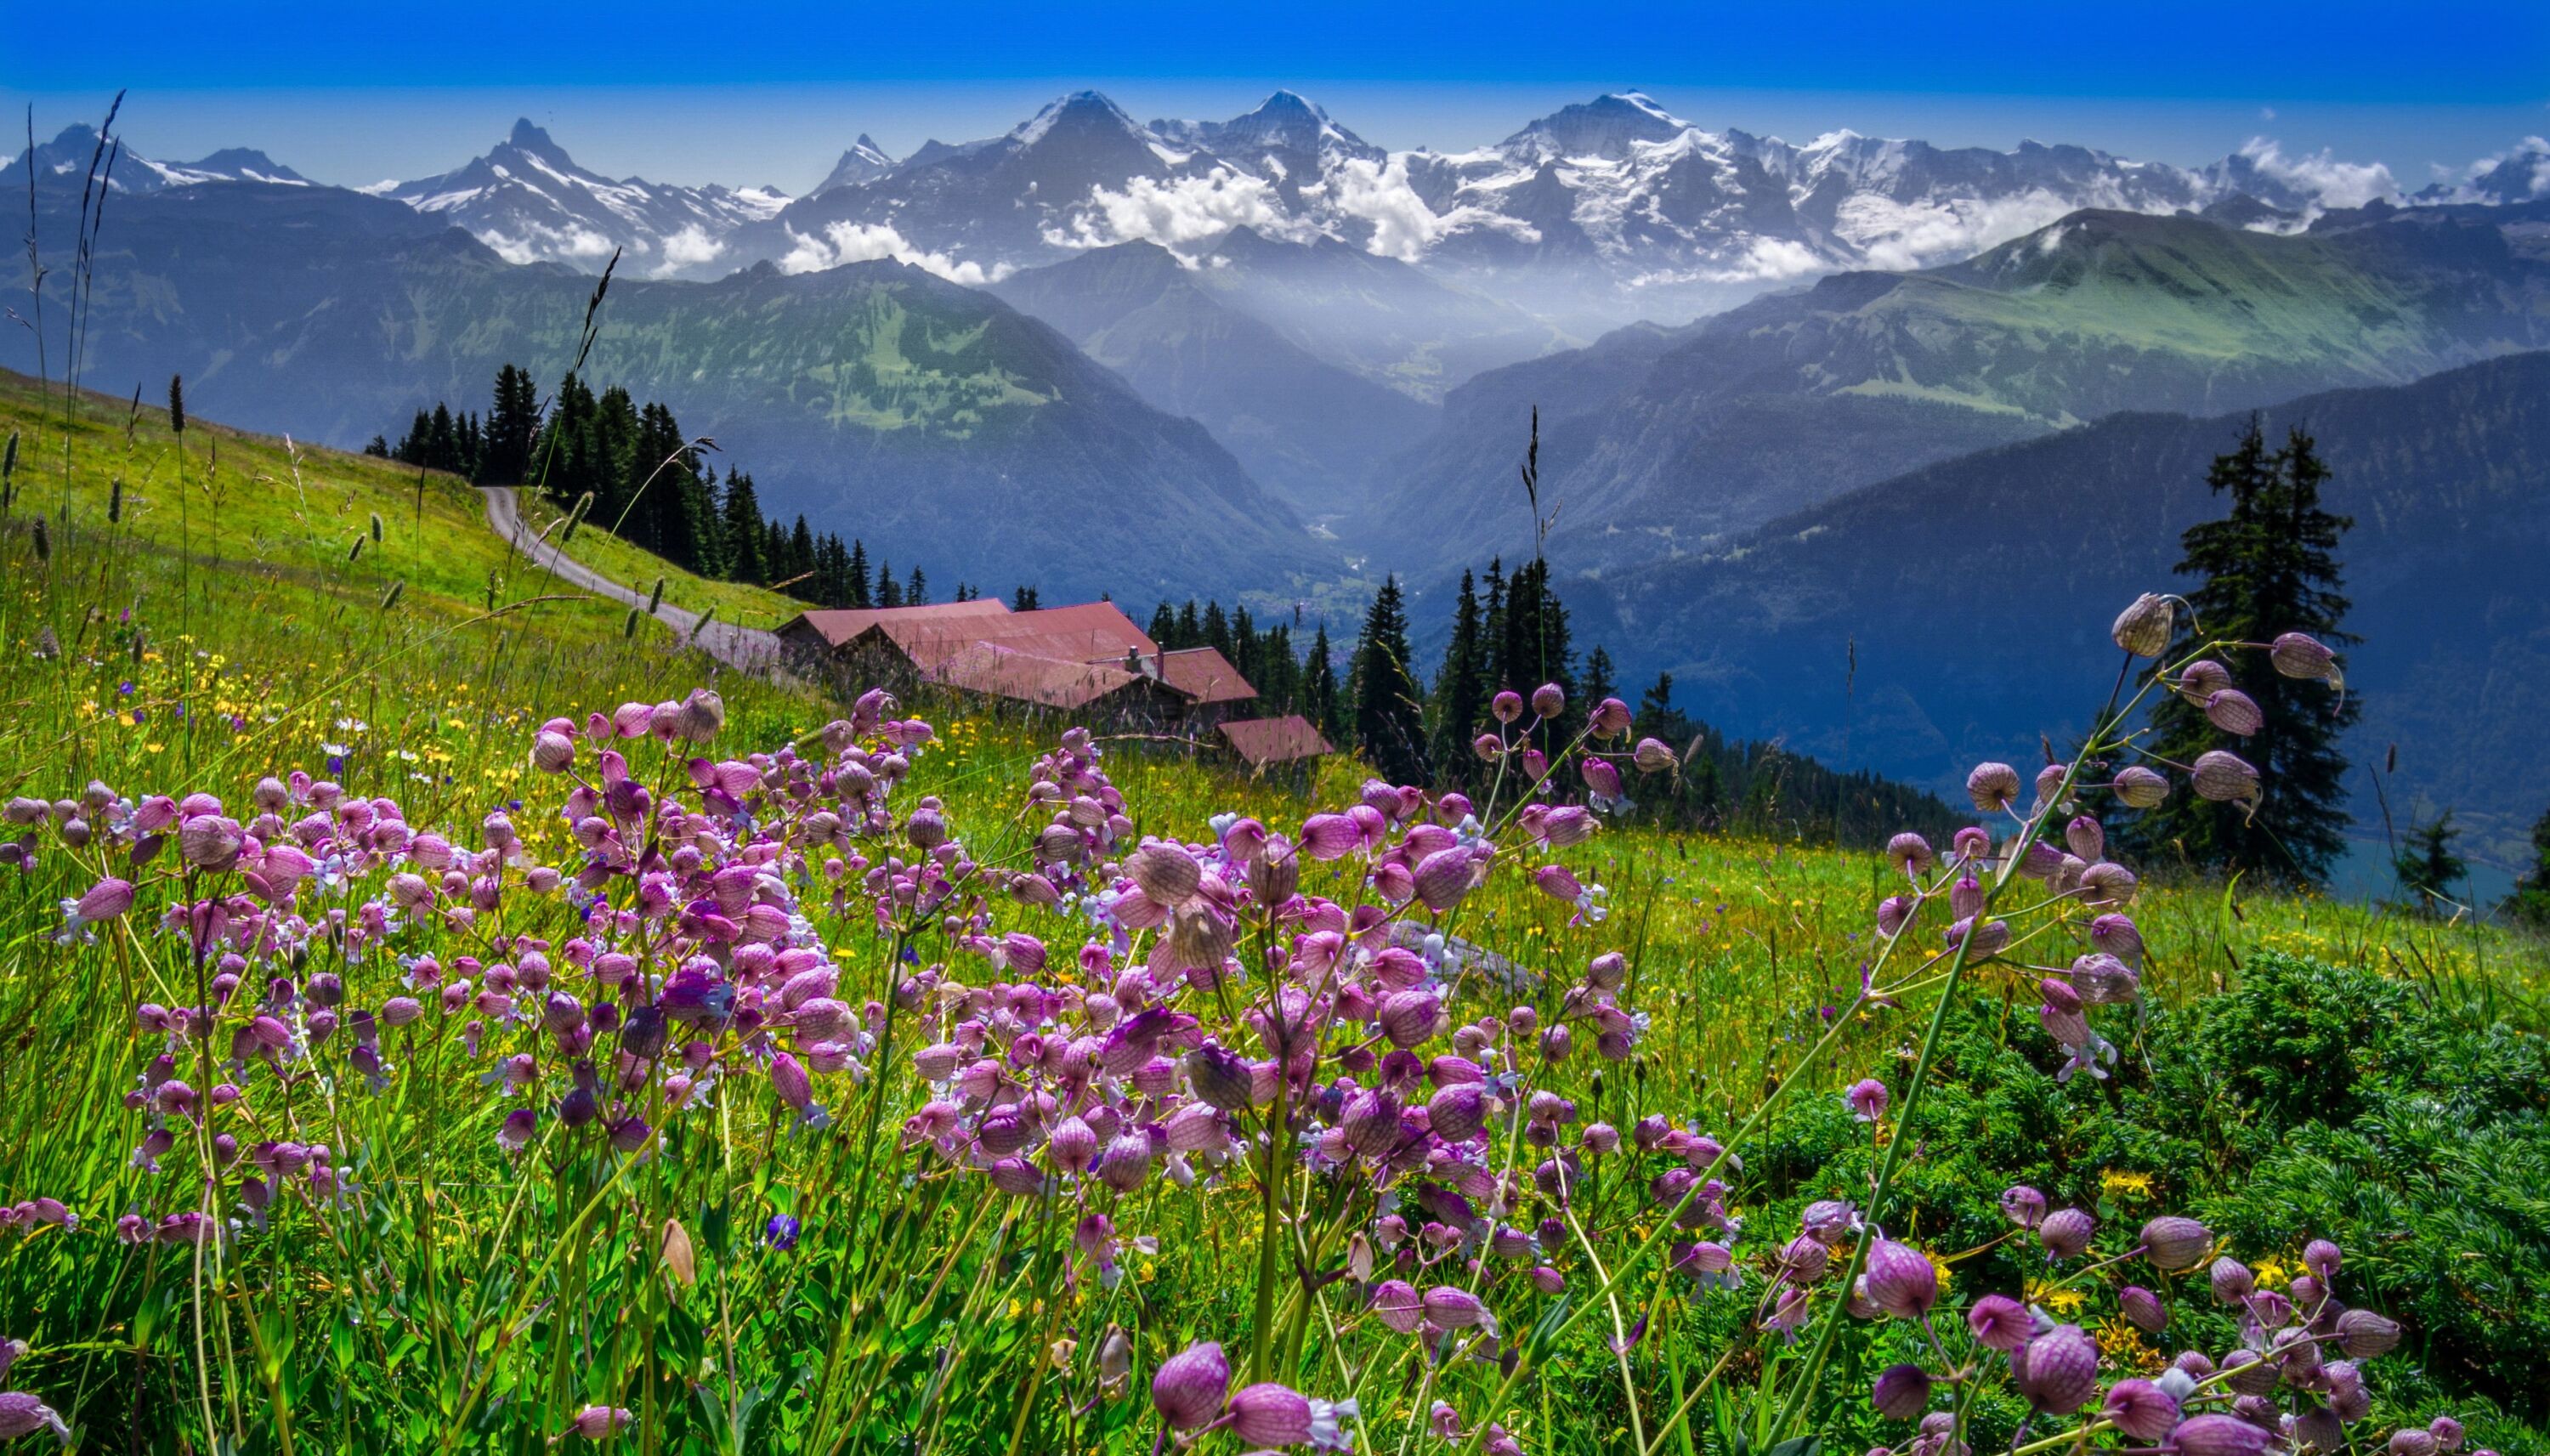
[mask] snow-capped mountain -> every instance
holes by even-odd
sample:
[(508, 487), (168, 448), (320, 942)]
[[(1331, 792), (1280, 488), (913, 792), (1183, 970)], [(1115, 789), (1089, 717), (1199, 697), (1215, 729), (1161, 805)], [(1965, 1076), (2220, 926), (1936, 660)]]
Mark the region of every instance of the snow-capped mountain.
[(868, 135), (861, 134), (852, 146), (844, 150), (839, 160), (826, 177), (807, 195), (812, 196), (842, 186), (872, 181), (893, 169), (895, 161), (879, 147)]
[(255, 149), (225, 148), (193, 162), (162, 162), (123, 148), (110, 169), (98, 152), (96, 130), (83, 124), (67, 127), (49, 141), (38, 144), (31, 152), (0, 160), (0, 187), (15, 188), (23, 203), (28, 159), (31, 154), (40, 176), (63, 179), (75, 187), (86, 179), (93, 159), (111, 191), (139, 194), (210, 181), (248, 181), (290, 185), (310, 185), (306, 178)]
[[(2131, 160), (2087, 147), (2023, 143), (2009, 151), (1830, 133), (1803, 143), (1695, 126), (1637, 91), (1606, 94), (1533, 120), (1498, 144), (1466, 151), (1385, 151), (1289, 90), (1228, 121), (1137, 121), (1100, 92), (1064, 95), (1004, 136), (954, 145), (932, 140), (899, 161), (862, 135), (814, 190), (794, 200), (773, 189), (692, 188), (602, 176), (577, 166), (542, 130), (523, 121), (501, 146), (445, 175), (366, 189), (448, 218), (508, 258), (598, 269), (617, 247), (629, 271), (708, 279), (765, 260), (794, 273), (888, 257), (978, 285), (1128, 242), (1156, 243), (1198, 267), (1235, 228), (1281, 243), (1334, 243), (1411, 265), (1586, 339), (1631, 319), (1683, 322), (1834, 270), (1917, 268), (1962, 259), (2085, 207), (2161, 214), (2184, 210), (2262, 231), (2297, 231), (2327, 211), (2371, 203), (2519, 203), (2550, 195), (2550, 144), (2536, 138), (2407, 198), (2383, 166), (2286, 154), (2263, 140), (2203, 168)], [(138, 190), (216, 178), (300, 180), (258, 153), (228, 151), (181, 165), (126, 157), (115, 185)], [(76, 126), (37, 149), (40, 168), (82, 174), (95, 137)]]
[[(1096, 91), (1063, 96), (1003, 138), (954, 146), (933, 141), (897, 165), (854, 149), (828, 183), (766, 225), (738, 230), (734, 257), (769, 257), (797, 270), (889, 255), (961, 279), (988, 279), (1128, 241), (1158, 243), (1201, 265), (1217, 239), (1238, 226), (1284, 242), (1331, 240), (1402, 260), (1588, 334), (1631, 318), (1690, 318), (1797, 280), (1851, 267), (1916, 268), (1969, 256), (2085, 206), (2159, 214), (2226, 205), (2262, 228), (2296, 228), (2320, 211), (2399, 194), (2386, 169), (2284, 154), (2262, 142), (2204, 169), (2130, 160), (2087, 147), (2024, 143), (2009, 152), (1834, 132), (1803, 144), (1693, 125), (1636, 91), (1605, 95), (1534, 120), (1499, 144), (1467, 152), (1383, 151), (1298, 94), (1284, 90), (1230, 121), (1135, 120)], [(2519, 194), (2532, 176), (2520, 151), (2461, 188)]]
[(578, 166), (543, 129), (519, 119), (507, 140), (482, 156), (440, 176), (364, 189), (448, 218), (511, 262), (553, 261), (596, 271), (618, 248), (628, 268), (652, 276), (717, 277), (739, 265), (727, 257), (727, 238), (740, 226), (775, 216), (790, 200), (772, 188), (690, 187), (606, 177)]

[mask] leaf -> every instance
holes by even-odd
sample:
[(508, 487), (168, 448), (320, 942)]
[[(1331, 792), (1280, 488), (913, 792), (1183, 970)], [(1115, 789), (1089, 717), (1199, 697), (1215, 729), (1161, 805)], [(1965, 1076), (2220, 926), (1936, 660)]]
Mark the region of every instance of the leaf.
[(661, 1262), (679, 1284), (687, 1288), (697, 1283), (696, 1260), (690, 1235), (678, 1219), (667, 1217), (661, 1248)]

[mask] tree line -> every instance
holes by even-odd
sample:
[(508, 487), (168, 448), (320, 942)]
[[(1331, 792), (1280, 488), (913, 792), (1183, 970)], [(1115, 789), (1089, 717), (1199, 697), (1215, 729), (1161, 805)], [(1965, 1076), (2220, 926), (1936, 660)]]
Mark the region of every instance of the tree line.
[[(532, 374), (510, 363), (499, 368), (484, 416), (440, 403), (419, 412), (396, 443), (375, 435), (365, 452), (491, 486), (537, 484), (550, 501), (569, 509), (589, 494), (586, 521), (700, 576), (775, 588), (816, 607), (858, 608), (927, 605), (932, 600), (929, 578), (918, 565), (899, 577), (890, 561), (870, 561), (862, 541), (813, 530), (802, 513), (790, 524), (763, 512), (752, 475), (731, 464), (722, 479), (666, 404), (638, 402), (623, 386), (596, 390), (570, 373), (544, 407)], [(960, 581), (952, 599), (969, 600), (978, 592)]]

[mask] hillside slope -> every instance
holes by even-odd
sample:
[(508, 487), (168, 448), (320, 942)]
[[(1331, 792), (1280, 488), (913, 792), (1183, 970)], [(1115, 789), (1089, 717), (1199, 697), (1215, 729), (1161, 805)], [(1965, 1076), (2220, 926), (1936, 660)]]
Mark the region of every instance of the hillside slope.
[[(1595, 589), (1620, 623), (1614, 649), (1641, 675), (1669, 669), (1698, 712), (1734, 733), (1783, 736), (1801, 751), (1921, 783), (1945, 784), (1979, 756), (2024, 761), (2041, 729), (2060, 736), (2098, 704), (2113, 665), (2103, 624), (2139, 591), (2184, 589), (2174, 570), (2184, 528), (2219, 512), (2203, 480), (2211, 457), (2231, 447), (2248, 418), (2134, 415), (1933, 465), (1770, 523), (1716, 552), (1616, 575)], [(2404, 816), (2446, 806), (2501, 845), (2550, 806), (2550, 757), (2537, 728), (2550, 715), (2550, 602), (2541, 562), (2550, 556), (2550, 352), (2467, 365), (2406, 386), (2319, 393), (2262, 412), (2266, 430), (2307, 429), (2334, 472), (2324, 499), (2357, 523), (2340, 549), (2357, 647), (2347, 673), (2367, 711), (2348, 747), (2362, 765), (2401, 745), (2394, 809)], [(1943, 672), (1940, 663), (1988, 656), (2001, 670)], [(2370, 780), (2360, 769), (2353, 786), (2370, 803)]]
[[(2364, 209), (2294, 237), (2245, 232), (2196, 218), (2086, 211), (1963, 263), (1918, 273), (1848, 273), (1707, 320), (1660, 342), (1627, 330), (1585, 349), (1493, 372), (1452, 393), (1439, 434), (1397, 463), (1398, 486), (1363, 522), (1403, 564), (1422, 571), (1516, 548), (1515, 533), (1460, 529), (1464, 520), (1514, 520), (1506, 507), (1530, 402), (1543, 404), (1543, 497), (1566, 503), (1552, 553), (1613, 570), (1711, 547), (1770, 519), (1923, 465), (2127, 409), (2206, 413), (2265, 404), (2335, 386), (2399, 383), (2498, 353), (2550, 344), (2550, 267), (2519, 209)], [(1415, 530), (1415, 504), (1455, 504), (1452, 533)]]
[[(939, 568), (1000, 589), (1016, 581), (1070, 595), (1113, 588), (1166, 594), (1286, 586), (1298, 574), (1326, 574), (1333, 562), (1199, 425), (1159, 413), (1053, 331), (982, 293), (883, 260), (791, 277), (765, 265), (713, 283), (613, 280), (586, 375), (664, 403), (757, 476), (766, 509), (864, 539), (873, 553)], [(500, 363), (520, 362), (549, 387), (573, 358), (594, 283), (561, 267), (508, 265), (479, 243), (396, 204), (332, 190), (229, 184), (174, 189), (123, 205), (101, 244), (86, 380), (117, 390), (182, 373), (206, 413), (349, 446), (437, 400), (478, 401)], [(33, 340), (11, 330), (0, 360), (32, 368)], [(47, 252), (60, 256), (67, 224), (48, 217)], [(1101, 561), (1102, 552), (1137, 541), (1130, 562)]]

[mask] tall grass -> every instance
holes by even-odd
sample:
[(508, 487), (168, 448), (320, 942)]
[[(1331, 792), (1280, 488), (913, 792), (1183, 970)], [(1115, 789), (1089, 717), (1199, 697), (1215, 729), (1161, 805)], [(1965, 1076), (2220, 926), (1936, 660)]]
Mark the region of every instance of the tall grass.
[[(1847, 1270), (1887, 1246), (1868, 1223), (1818, 1225), (1803, 1250), (1783, 1117), (1877, 1074), (1896, 1104), (1871, 1118), (1871, 1219), (1926, 1172), (1912, 1118), (1947, 1016), (1983, 989), (2026, 1000), (2101, 910), (2014, 874), (2014, 857), (1966, 858), (2019, 931), (2011, 954), (1936, 950), (1956, 874), (1910, 879), (1879, 855), (1610, 825), (1584, 843), (1518, 775), (1469, 808), (1367, 784), (1347, 760), (1295, 787), (951, 703), (845, 705), (723, 670), (654, 624), (557, 587), (491, 535), (465, 487), (191, 422), (182, 441), (141, 418), (61, 414), (13, 384), (0, 407), (62, 475), (43, 547), (23, 512), (0, 534), (0, 798), (24, 799), (0, 903), (0, 1197), (34, 1212), (0, 1234), (0, 1336), (27, 1341), (4, 1383), (43, 1398), (85, 1446), (156, 1450), (516, 1450), (612, 1438), (651, 1451), (1237, 1449), (1296, 1440), (1288, 1403), (1204, 1401), (1203, 1431), (1173, 1425), (1182, 1351), (1212, 1341), (1234, 1375), (1344, 1404), (1337, 1437), (1357, 1450), (1732, 1451), (1799, 1437), (1909, 1439), (1833, 1374), (1900, 1360), (1974, 1372), (1938, 1405), (1960, 1441), (2028, 1450), (2118, 1438), (2021, 1400), (1960, 1320), (1850, 1322)], [(2271, 948), (2385, 970), (2471, 1017), (2542, 1026), (2538, 945), (2364, 907), (2198, 886), (2140, 892), (2141, 992), (2163, 1006), (2210, 996)], [(1383, 967), (1441, 1005), (1401, 1029), (1431, 1067), (1394, 1085), (1430, 1118), (1340, 1156), (1351, 1099), (1375, 1089)], [(2160, 1287), (2216, 1351), (2238, 1340), (2181, 1266), (2154, 1272), (2121, 1225), (2058, 1278), (2112, 1297), (2127, 1275)], [(151, 797), (202, 793), (264, 844), (308, 842), (310, 870), (144, 819)], [(2033, 1237), (1935, 1255), (1964, 1274), (1951, 1305), (2045, 1266)], [(1083, 1065), (1142, 1003), (1198, 1021), (1105, 1078)], [(1352, 848), (1315, 860), (1273, 846), (1336, 831), (1307, 822), (1359, 804)], [(1447, 1137), (1466, 1066), (1495, 1084), (1475, 1138)], [(77, 924), (64, 912), (107, 879), (137, 886), (135, 909)], [(1418, 874), (1444, 842), (1498, 847), (1458, 884)], [(414, 833), (390, 843), (346, 815), (352, 801), (393, 800)], [(1392, 1326), (1393, 1278), (1439, 1296), (1415, 1336)], [(1917, 933), (1878, 934), (1879, 902), (1909, 894), (1931, 906)], [(1157, 834), (1220, 887), (1201, 894), (1136, 849)], [(1203, 1035), (1256, 1067), (1214, 1097)], [(2130, 1069), (2138, 1020), (2123, 1005), (2098, 1013)], [(2065, 1090), (2067, 1117), (2101, 1116), (2087, 1076)], [(924, 1077), (914, 1058), (946, 1046), (964, 1077)], [(2001, 845), (2049, 827), (2021, 799)], [(2156, 1373), (2118, 1346), (2100, 1383)], [(1098, 1140), (1094, 1165), (1066, 1151), (1073, 1114)], [(1330, 906), (1352, 940), (1314, 946)], [(637, 1015), (677, 1017), (658, 1048)], [(1373, 957), (1406, 924), (1407, 960)]]

